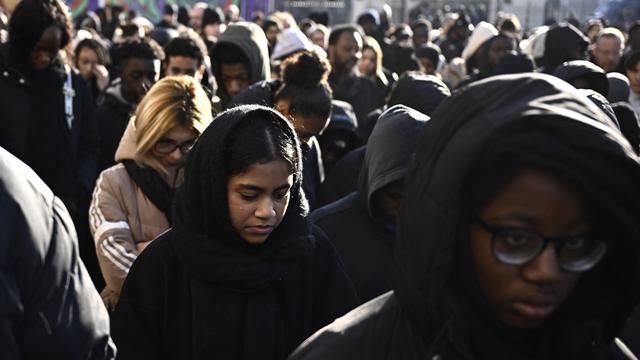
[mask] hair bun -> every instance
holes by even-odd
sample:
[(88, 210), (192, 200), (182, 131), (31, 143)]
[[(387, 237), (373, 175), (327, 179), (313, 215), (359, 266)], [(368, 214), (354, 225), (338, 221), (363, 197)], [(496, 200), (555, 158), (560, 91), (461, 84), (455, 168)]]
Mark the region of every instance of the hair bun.
[(324, 82), (326, 82), (330, 71), (330, 66), (327, 60), (321, 57), (316, 52), (304, 51), (287, 58), (282, 65), (282, 77), (285, 84), (292, 84), (302, 88), (313, 88)]

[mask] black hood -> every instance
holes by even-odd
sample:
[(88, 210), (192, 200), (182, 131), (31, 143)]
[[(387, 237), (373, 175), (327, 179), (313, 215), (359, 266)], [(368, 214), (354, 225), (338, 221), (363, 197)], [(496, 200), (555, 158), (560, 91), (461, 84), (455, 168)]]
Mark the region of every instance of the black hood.
[(630, 95), (630, 86), (628, 78), (624, 74), (613, 72), (606, 75), (608, 80), (609, 90), (607, 98), (610, 103), (623, 102), (628, 102)]
[(406, 72), (395, 84), (389, 96), (388, 105), (390, 107), (399, 104), (405, 105), (421, 112), (429, 116), (441, 102), (450, 95), (450, 91), (444, 83), (436, 77), (432, 75), (426, 75), (419, 72)]
[(396, 181), (405, 178), (422, 129), (428, 121), (429, 117), (411, 108), (401, 105), (396, 105), (385, 111), (379, 118), (368, 141), (365, 157), (360, 171), (358, 183), (358, 192), (363, 201), (371, 218), (376, 216), (372, 207), (371, 201), (375, 192)]
[(186, 159), (184, 181), (175, 194), (173, 206), (174, 233), (172, 237), (179, 259), (192, 275), (210, 281), (246, 291), (263, 285), (277, 275), (277, 269), (271, 264), (283, 258), (294, 257), (295, 254), (305, 250), (306, 241), (298, 239), (310, 234), (310, 229), (306, 222), (305, 217), (308, 211), (308, 206), (301, 188), (302, 176), (300, 172), (294, 174), (294, 182), (292, 187), (289, 205), (281, 223), (263, 244), (252, 245), (243, 240), (234, 230), (230, 220), (227, 196), (227, 183), (228, 179), (226, 151), (236, 128), (249, 118), (273, 122), (287, 134), (295, 143), (299, 161), (298, 169), (302, 169), (301, 162), (302, 157), (299, 143), (293, 129), (286, 119), (273, 110), (257, 105), (238, 106), (220, 114), (202, 134)]
[(581, 78), (588, 82), (591, 89), (599, 93), (603, 96), (607, 97), (609, 90), (609, 83), (605, 71), (601, 68), (591, 62), (584, 60), (575, 60), (571, 61), (565, 62), (556, 68), (553, 75), (572, 84), (574, 80)]
[(589, 43), (589, 39), (585, 37), (583, 33), (571, 24), (563, 24), (552, 27), (547, 33), (545, 40), (545, 49), (543, 57), (543, 71), (546, 73), (552, 73), (556, 67), (566, 61), (578, 60), (570, 53), (578, 48), (580, 53), (584, 54)]
[(595, 268), (584, 274), (580, 282), (553, 316), (573, 325), (564, 328), (567, 334), (588, 322), (601, 324), (603, 339), (610, 341), (617, 334), (638, 299), (640, 240), (640, 188), (640, 162), (630, 145), (615, 128), (610, 119), (592, 103), (565, 82), (544, 74), (517, 74), (491, 77), (462, 88), (441, 104), (422, 133), (415, 159), (406, 178), (395, 251), (395, 292), (403, 309), (426, 345), (430, 343), (457, 308), (450, 294), (455, 293), (457, 265), (470, 268), (468, 257), (459, 256), (457, 251), (474, 214), (466, 214), (466, 185), (472, 180), (477, 162), (492, 153), (507, 152), (515, 154), (529, 163), (559, 172), (578, 184), (612, 225), (608, 227), (610, 247), (605, 260)]
[(637, 113), (634, 110), (627, 102), (619, 102), (610, 104), (612, 109), (620, 126), (621, 131), (627, 140), (629, 141), (636, 153), (640, 153), (640, 120)]
[(525, 54), (507, 53), (500, 59), (493, 70), (493, 75), (514, 74), (519, 73), (530, 72), (534, 71), (535, 67), (535, 63), (531, 55)]

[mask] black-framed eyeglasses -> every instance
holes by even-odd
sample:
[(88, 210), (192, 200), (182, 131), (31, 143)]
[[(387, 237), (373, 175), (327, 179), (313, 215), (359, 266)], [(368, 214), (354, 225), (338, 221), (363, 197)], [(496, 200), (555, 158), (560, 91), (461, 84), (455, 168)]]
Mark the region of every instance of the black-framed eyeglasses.
[(479, 218), (475, 218), (475, 222), (492, 235), (492, 250), (495, 257), (502, 263), (515, 266), (524, 265), (541, 254), (549, 242), (554, 242), (559, 265), (563, 270), (573, 272), (583, 272), (592, 268), (600, 262), (606, 253), (608, 244), (590, 234), (562, 237), (545, 237), (525, 229), (491, 226)]
[(174, 152), (178, 147), (183, 154), (187, 154), (195, 144), (198, 138), (194, 138), (179, 144), (171, 140), (167, 139), (162, 139), (158, 141), (154, 144), (154, 150), (165, 155)]

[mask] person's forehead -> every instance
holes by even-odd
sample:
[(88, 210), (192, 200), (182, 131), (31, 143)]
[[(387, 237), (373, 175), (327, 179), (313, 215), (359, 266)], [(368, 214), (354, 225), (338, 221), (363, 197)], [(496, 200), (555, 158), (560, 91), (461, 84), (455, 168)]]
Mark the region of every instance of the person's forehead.
[(236, 63), (238, 64), (222, 64), (221, 67), (221, 72), (226, 75), (235, 75), (244, 73), (248, 73), (248, 69), (245, 65), (241, 63)]
[(87, 47), (83, 47), (78, 54), (78, 57), (85, 57), (96, 58), (97, 60), (97, 55), (95, 51), (91, 48)]
[(175, 56), (170, 56), (168, 62), (168, 66), (175, 66), (182, 67), (193, 68), (197, 67), (197, 59), (191, 57), (180, 55), (173, 55)]
[(600, 46), (605, 45), (615, 45), (620, 46), (621, 44), (620, 40), (617, 36), (613, 35), (604, 35), (600, 37), (596, 43), (596, 44)]
[(126, 62), (125, 66), (124, 71), (149, 71), (147, 72), (155, 71), (155, 59), (137, 58), (129, 58)]
[(357, 43), (357, 42), (360, 37), (361, 36), (357, 33), (352, 31), (346, 31), (339, 35), (338, 42), (341, 43)]

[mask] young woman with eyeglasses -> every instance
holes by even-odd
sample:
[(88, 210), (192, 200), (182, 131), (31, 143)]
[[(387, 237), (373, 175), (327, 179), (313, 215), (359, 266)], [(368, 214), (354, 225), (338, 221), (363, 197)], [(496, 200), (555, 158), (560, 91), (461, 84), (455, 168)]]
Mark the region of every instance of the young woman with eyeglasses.
[(211, 105), (205, 92), (193, 77), (167, 77), (154, 85), (141, 101), (123, 136), (116, 154), (118, 164), (102, 172), (95, 187), (89, 212), (89, 220), (99, 262), (106, 285), (101, 294), (108, 309), (112, 310), (116, 303), (124, 280), (133, 262), (144, 248), (157, 236), (171, 226), (171, 202), (174, 190), (182, 181), (182, 166), (184, 157), (195, 143), (198, 137), (212, 121)]
[(462, 88), (439, 106), (432, 116), (405, 181), (405, 194), (400, 214), (396, 242), (394, 290), (354, 310), (310, 338), (290, 359), (607, 359), (624, 359), (626, 349), (617, 339), (640, 297), (640, 220), (640, 160), (609, 118), (587, 99), (561, 80), (542, 74), (521, 74), (491, 77)]

